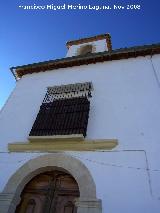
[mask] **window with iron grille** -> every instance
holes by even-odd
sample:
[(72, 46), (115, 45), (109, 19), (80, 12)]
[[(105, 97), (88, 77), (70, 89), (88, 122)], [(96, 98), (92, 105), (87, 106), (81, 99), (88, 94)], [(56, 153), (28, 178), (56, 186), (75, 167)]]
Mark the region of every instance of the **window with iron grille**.
[(89, 98), (91, 97), (92, 84), (89, 82), (81, 84), (64, 85), (60, 87), (52, 87), (48, 88), (48, 90), (44, 100), (40, 108), (39, 112), (31, 130), (30, 136), (42, 136), (63, 135), (67, 135), (80, 134), (86, 136), (88, 120), (89, 116), (90, 104)]

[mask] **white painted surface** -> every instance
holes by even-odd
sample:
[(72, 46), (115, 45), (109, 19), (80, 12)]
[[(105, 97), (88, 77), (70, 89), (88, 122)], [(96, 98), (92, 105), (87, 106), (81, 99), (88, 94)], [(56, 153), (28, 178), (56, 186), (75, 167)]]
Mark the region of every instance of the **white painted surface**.
[(77, 51), (80, 47), (88, 45), (90, 45), (94, 46), (95, 50), (94, 52), (96, 53), (97, 52), (101, 52), (108, 51), (106, 40), (107, 39), (102, 39), (104, 40), (93, 41), (95, 42), (89, 42), (77, 45), (72, 45), (68, 50), (66, 57), (78, 56), (77, 55)]
[[(48, 86), (76, 83), (81, 82), (92, 81), (94, 89), (91, 101), (91, 107), (87, 134), (87, 138), (100, 139), (117, 138), (119, 141), (119, 145), (114, 151), (108, 152), (81, 152), (83, 153), (71, 152), (73, 156), (80, 158), (83, 163), (88, 167), (96, 183), (97, 189), (97, 197), (102, 199), (103, 205), (103, 213), (114, 213), (118, 211), (128, 213), (136, 212), (155, 213), (160, 213), (160, 156), (159, 158), (160, 147), (159, 143), (160, 137), (160, 89), (155, 72), (159, 75), (160, 71), (160, 54), (152, 57), (152, 64), (150, 56), (141, 57), (125, 60), (120, 60), (61, 69), (52, 71), (27, 75), (17, 82), (17, 86), (0, 114), (0, 152), (7, 152), (7, 143), (20, 142), (26, 141), (40, 107)], [(0, 171), (4, 171), (0, 179), (0, 191), (2, 191), (10, 176), (21, 166), (31, 158), (38, 156), (41, 153), (0, 153)], [(145, 170), (149, 167), (150, 170)]]
[(119, 138), (119, 148), (142, 149), (145, 147), (149, 146), (149, 149), (154, 150), (154, 146), (151, 146), (151, 143), (157, 146), (159, 145), (160, 131), (159, 125), (160, 115), (160, 97), (159, 93), (160, 89), (157, 83), (151, 64), (150, 57), (138, 57), (140, 58), (100, 63), (61, 69), (45, 72), (27, 75), (17, 82), (17, 85), (8, 102), (0, 115), (0, 128), (1, 142), (0, 144), (1, 150), (6, 151), (8, 143), (22, 141), (26, 141), (39, 109), (46, 92), (46, 87), (51, 86), (81, 82), (92, 81), (94, 89), (92, 98), (91, 99), (91, 107), (88, 126), (87, 138), (99, 139), (108, 138)]

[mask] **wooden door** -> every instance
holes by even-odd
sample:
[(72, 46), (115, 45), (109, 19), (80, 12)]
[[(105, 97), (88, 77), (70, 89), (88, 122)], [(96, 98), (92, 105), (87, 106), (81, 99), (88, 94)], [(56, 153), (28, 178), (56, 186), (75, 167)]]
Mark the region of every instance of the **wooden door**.
[(76, 182), (72, 176), (66, 173), (58, 171), (55, 171), (51, 172), (46, 172), (37, 176), (30, 181), (26, 186), (23, 191), (21, 195), (21, 201), (19, 205), (17, 206), (16, 213), (75, 213), (78, 211), (77, 210), (74, 203), (75, 203), (75, 198), (79, 198), (79, 191), (78, 186)]

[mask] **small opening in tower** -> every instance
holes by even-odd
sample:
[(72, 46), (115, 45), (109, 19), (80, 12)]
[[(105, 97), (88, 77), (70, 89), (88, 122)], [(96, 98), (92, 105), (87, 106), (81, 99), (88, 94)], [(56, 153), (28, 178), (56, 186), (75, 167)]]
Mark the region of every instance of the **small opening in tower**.
[(80, 47), (79, 51), (79, 55), (86, 55), (92, 53), (92, 49), (93, 49), (92, 45), (86, 45), (81, 47)]

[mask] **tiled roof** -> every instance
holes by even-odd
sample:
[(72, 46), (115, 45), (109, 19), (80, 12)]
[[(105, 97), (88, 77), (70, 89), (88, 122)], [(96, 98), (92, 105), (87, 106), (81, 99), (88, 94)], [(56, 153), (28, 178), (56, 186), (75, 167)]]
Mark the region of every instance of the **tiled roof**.
[(16, 79), (20, 79), (23, 75), (41, 72), (57, 69), (71, 67), (76, 66), (85, 65), (102, 62), (106, 61), (117, 60), (132, 58), (134, 58), (140, 56), (145, 56), (149, 55), (160, 54), (160, 43), (157, 44), (139, 46), (128, 48), (123, 48), (110, 51), (101, 52), (97, 53), (93, 53), (85, 55), (82, 55), (64, 58), (60, 59), (52, 60), (36, 63), (21, 66), (13, 67), (10, 68), (12, 72)]

